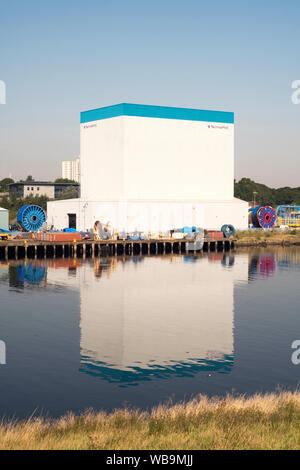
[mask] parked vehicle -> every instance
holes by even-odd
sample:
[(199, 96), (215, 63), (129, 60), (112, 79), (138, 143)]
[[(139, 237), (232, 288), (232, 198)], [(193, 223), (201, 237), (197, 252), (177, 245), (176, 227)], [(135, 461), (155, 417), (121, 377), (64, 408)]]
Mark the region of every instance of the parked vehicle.
[(8, 240), (12, 238), (12, 237), (9, 231), (5, 230), (0, 228), (0, 240)]

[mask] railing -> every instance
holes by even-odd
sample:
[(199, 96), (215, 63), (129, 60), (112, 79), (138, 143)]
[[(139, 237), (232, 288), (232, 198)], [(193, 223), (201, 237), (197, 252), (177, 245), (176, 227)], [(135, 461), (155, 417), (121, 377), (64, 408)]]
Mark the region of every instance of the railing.
[(300, 227), (300, 220), (299, 218), (291, 217), (278, 217), (278, 225), (286, 225), (290, 227)]

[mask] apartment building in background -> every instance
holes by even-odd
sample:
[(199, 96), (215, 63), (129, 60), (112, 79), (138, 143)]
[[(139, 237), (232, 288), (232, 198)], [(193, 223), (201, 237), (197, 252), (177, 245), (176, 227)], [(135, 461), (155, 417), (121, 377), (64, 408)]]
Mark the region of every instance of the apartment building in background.
[(67, 179), (75, 181), (80, 184), (80, 159), (79, 157), (74, 160), (68, 161), (62, 161), (62, 177), (63, 179)]

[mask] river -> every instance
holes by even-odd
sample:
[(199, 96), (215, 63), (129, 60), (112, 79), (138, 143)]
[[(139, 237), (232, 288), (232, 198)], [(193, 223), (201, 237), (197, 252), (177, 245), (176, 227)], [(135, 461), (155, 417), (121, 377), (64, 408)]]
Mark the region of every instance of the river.
[(300, 366), (292, 362), (292, 342), (300, 338), (300, 248), (265, 248), (241, 250), (229, 253), (206, 253), (186, 256), (178, 255), (114, 258), (37, 260), (0, 262), (0, 339), (2, 347), (2, 359), (0, 367), (0, 416), (21, 418), (41, 414), (55, 417), (70, 411), (79, 413), (89, 408), (109, 410), (125, 406), (130, 406), (147, 409), (156, 404), (188, 399), (199, 394), (217, 395), (273, 391), (279, 388), (295, 390), (300, 378)]

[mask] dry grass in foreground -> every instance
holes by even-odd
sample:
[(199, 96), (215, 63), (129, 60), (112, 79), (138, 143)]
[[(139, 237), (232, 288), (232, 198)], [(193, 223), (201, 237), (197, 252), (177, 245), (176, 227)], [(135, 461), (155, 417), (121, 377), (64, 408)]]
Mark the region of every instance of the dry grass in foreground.
[(105, 449), (116, 450), (127, 449), (182, 450), (193, 449), (300, 449), (300, 393), (284, 392), (280, 394), (256, 395), (250, 398), (228, 396), (226, 399), (212, 399), (202, 396), (187, 403), (183, 403), (172, 406), (159, 406), (149, 413), (129, 410), (118, 410), (110, 414), (88, 412), (80, 416), (69, 415), (56, 420), (37, 418), (22, 422), (3, 422), (0, 426), (0, 449)]

